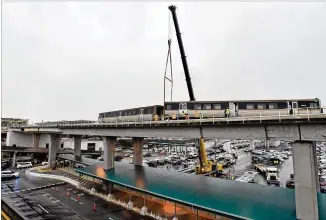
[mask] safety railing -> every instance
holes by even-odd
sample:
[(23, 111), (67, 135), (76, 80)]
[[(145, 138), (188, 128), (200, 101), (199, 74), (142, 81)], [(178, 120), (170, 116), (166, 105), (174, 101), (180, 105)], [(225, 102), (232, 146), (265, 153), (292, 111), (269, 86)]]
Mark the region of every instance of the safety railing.
[[(176, 120), (166, 119), (159, 116), (157, 121), (139, 120), (117, 120), (109, 122), (98, 122), (94, 123), (90, 122), (84, 123), (64, 123), (32, 125), (20, 125), (11, 128), (57, 128), (80, 127), (114, 127), (112, 126), (118, 127), (125, 126), (123, 127), (134, 126), (152, 126), (177, 125), (195, 124), (210, 123), (212, 124), (224, 122), (225, 123), (240, 122), (244, 123), (252, 121), (263, 123), (261, 122), (268, 120), (272, 120), (281, 122), (284, 120), (302, 120), (309, 121), (316, 118), (326, 118), (326, 113), (310, 112), (313, 110), (317, 110), (318, 109), (305, 108), (306, 111), (298, 111), (294, 114), (284, 114), (284, 111), (278, 111), (278, 113), (270, 115), (265, 115), (263, 111), (259, 112), (259, 115), (251, 115), (249, 116), (241, 113), (236, 116), (226, 117), (218, 117), (212, 114), (210, 118), (186, 119), (182, 119)], [(326, 108), (323, 108), (324, 112)]]

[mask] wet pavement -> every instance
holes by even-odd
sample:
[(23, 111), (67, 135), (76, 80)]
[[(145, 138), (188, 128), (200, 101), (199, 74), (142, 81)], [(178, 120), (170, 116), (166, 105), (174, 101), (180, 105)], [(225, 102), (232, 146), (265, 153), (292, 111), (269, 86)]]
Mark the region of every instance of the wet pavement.
[[(37, 220), (42, 219), (54, 220), (56, 219), (87, 220), (112, 219), (110, 220), (135, 219), (150, 219), (152, 218), (142, 216), (132, 211), (127, 210), (122, 207), (90, 195), (83, 193), (71, 185), (67, 184), (46, 188), (24, 191), (24, 190), (55, 183), (60, 181), (27, 176), (24, 174), (25, 170), (20, 170), (20, 178), (3, 181), (1, 182), (2, 194), (2, 199), (12, 208), (27, 219)], [(94, 201), (96, 205), (96, 211), (93, 211), (93, 205)], [(67, 198), (67, 189), (70, 189), (70, 194)], [(9, 192), (23, 190), (15, 193), (9, 193)], [(78, 202), (77, 195), (80, 194), (80, 199)]]

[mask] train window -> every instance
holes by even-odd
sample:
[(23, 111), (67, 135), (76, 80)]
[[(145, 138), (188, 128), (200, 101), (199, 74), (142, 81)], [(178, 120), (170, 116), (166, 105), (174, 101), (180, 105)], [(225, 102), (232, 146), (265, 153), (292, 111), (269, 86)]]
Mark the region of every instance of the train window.
[(200, 110), (201, 108), (201, 104), (195, 104), (194, 107), (195, 110)]
[(211, 109), (211, 104), (204, 104), (204, 109), (209, 110)]
[(166, 108), (166, 110), (171, 110), (172, 109), (172, 105), (167, 105)]
[(257, 105), (257, 109), (266, 109), (266, 104), (261, 104), (261, 103)]
[(312, 108), (317, 108), (318, 106), (318, 104), (316, 103), (309, 103), (309, 107)]
[(255, 109), (255, 105), (253, 104), (246, 104), (246, 109)]
[(152, 109), (148, 109), (148, 114), (152, 114)]
[(136, 111), (132, 111), (132, 115), (136, 115)]
[(128, 112), (124, 112), (126, 113), (123, 115), (127, 116), (128, 114)]
[(269, 109), (278, 109), (278, 107), (277, 103), (269, 103)]
[(129, 110), (128, 115), (131, 116), (131, 111), (130, 112)]
[(221, 104), (214, 104), (213, 107), (215, 109), (221, 109)]

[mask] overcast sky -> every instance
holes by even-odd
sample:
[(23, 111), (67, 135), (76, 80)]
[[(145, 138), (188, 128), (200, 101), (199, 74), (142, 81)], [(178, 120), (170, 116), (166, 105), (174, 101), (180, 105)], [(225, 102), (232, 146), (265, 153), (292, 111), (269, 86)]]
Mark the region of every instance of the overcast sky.
[[(97, 119), (99, 112), (157, 104), (163, 104), (163, 79), (168, 46), (169, 18), (168, 3), (80, 3), (74, 2), (48, 3), (21, 3), (3, 2), (2, 49), (2, 117), (25, 117), (33, 122), (55, 120)], [(179, 20), (195, 94), (197, 100), (261, 99), (284, 98), (320, 98), (326, 104), (326, 3), (217, 3), (177, 3)], [(174, 89), (173, 100), (188, 100), (189, 98), (174, 28), (172, 25), (173, 33), (172, 51), (174, 79)]]

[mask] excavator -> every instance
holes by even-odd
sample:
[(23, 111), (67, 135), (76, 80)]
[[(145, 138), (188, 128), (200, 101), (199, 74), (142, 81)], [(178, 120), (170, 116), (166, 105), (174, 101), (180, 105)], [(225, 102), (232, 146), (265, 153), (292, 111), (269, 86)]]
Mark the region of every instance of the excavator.
[[(198, 145), (199, 159), (200, 163), (196, 166), (195, 170), (196, 174), (202, 174), (214, 176), (218, 176), (219, 174), (223, 173), (223, 165), (219, 164), (215, 161), (211, 161), (207, 160), (206, 152), (205, 148), (205, 144), (203, 136), (202, 128), (200, 126), (200, 133), (201, 137), (200, 138), (197, 142), (199, 146)], [(180, 30), (178, 21), (176, 13), (176, 5), (172, 5), (168, 7), (171, 12), (173, 20), (180, 52), (184, 71), (189, 95), (190, 101), (195, 101), (195, 97), (194, 94), (188, 66), (184, 48)]]

